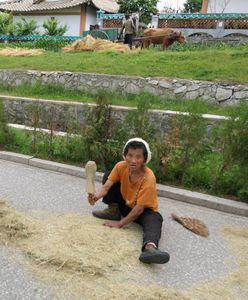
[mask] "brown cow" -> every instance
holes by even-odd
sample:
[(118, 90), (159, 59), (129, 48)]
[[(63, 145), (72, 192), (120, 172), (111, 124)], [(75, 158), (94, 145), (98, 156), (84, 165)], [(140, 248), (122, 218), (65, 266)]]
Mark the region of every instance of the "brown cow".
[(144, 38), (143, 44), (142, 42), (144, 48), (148, 48), (150, 44), (162, 44), (163, 46), (163, 50), (171, 45), (175, 42), (177, 41), (180, 43), (185, 43), (186, 41), (185, 35), (180, 31), (177, 31), (173, 29), (169, 28), (151, 28), (144, 30)]

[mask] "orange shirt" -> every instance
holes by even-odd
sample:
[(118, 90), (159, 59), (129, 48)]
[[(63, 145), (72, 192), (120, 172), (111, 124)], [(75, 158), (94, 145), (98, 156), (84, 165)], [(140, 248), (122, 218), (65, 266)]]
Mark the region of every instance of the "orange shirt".
[(137, 204), (142, 205), (146, 208), (149, 208), (155, 211), (158, 211), (158, 202), (156, 186), (156, 179), (154, 174), (152, 170), (145, 166), (145, 173), (143, 178), (134, 183), (130, 182), (129, 177), (129, 172), (127, 164), (124, 160), (116, 164), (110, 174), (108, 178), (113, 183), (120, 182), (121, 188), (121, 192), (122, 196), (126, 203), (126, 205), (132, 208)]

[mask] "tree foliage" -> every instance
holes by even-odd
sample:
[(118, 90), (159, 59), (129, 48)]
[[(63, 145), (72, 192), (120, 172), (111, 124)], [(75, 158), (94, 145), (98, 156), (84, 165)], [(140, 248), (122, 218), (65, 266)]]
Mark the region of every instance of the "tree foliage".
[(139, 13), (140, 19), (142, 21), (146, 23), (152, 22), (151, 21), (151, 14), (153, 14), (157, 12), (157, 8), (156, 8), (158, 1), (159, 0), (128, 0), (130, 1), (122, 0), (118, 0), (118, 4), (120, 5), (119, 12), (124, 13)]
[(29, 20), (28, 20), (23, 17), (18, 22), (14, 23), (14, 31), (15, 35), (28, 35), (37, 34), (37, 28), (38, 26), (36, 20), (33, 19)]
[(168, 6), (164, 6), (162, 9), (161, 13), (176, 13), (177, 12), (176, 9)]
[(1, 13), (0, 11), (0, 34), (2, 35), (13, 34), (13, 22), (12, 15), (7, 13)]
[(50, 18), (45, 20), (43, 24), (44, 30), (45, 28), (45, 35), (47, 35), (56, 36), (56, 35), (60, 36), (64, 35), (64, 34), (68, 29), (68, 27), (66, 23), (64, 26), (62, 24), (61, 26), (59, 22), (56, 18), (52, 17)]
[(184, 11), (187, 12), (200, 12), (202, 5), (202, 0), (187, 0), (185, 4), (184, 5)]

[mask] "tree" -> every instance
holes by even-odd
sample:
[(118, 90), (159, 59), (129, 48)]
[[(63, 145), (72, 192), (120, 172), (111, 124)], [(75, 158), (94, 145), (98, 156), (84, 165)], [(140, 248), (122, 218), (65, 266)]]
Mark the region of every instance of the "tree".
[(37, 34), (37, 28), (38, 26), (36, 20), (32, 19), (29, 21), (22, 17), (21, 20), (15, 23), (14, 24), (14, 31), (16, 35), (28, 35)]
[(11, 34), (9, 35), (13, 34), (13, 19), (11, 14), (5, 13), (1, 13), (0, 11), (0, 35), (4, 35)]
[(196, 12), (200, 12), (202, 5), (202, 0), (187, 0), (187, 1), (184, 5), (184, 12), (192, 13)]
[(166, 6), (164, 6), (161, 12), (162, 13), (176, 13), (177, 12), (175, 8), (170, 7)]
[(119, 12), (124, 13), (139, 13), (140, 20), (143, 22), (147, 23), (151, 22), (151, 14), (155, 14), (157, 11), (156, 5), (157, 7), (158, 0), (128, 0), (130, 1), (122, 0), (118, 0), (118, 4), (120, 5)]
[(43, 26), (45, 30), (45, 35), (57, 36), (55, 35), (62, 36), (68, 29), (68, 27), (66, 23), (64, 26), (60, 26), (59, 22), (56, 18), (52, 17), (44, 21)]

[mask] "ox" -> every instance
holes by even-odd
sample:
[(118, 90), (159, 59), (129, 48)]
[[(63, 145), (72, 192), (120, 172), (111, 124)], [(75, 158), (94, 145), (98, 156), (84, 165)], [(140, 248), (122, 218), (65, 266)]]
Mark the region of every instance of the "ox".
[(185, 43), (186, 41), (185, 35), (180, 31), (177, 31), (173, 29), (169, 28), (151, 28), (144, 30), (144, 39), (141, 47), (148, 48), (150, 44), (162, 44), (163, 46), (163, 50), (173, 44), (173, 43), (177, 41), (180, 43)]

